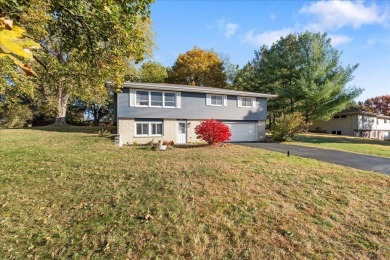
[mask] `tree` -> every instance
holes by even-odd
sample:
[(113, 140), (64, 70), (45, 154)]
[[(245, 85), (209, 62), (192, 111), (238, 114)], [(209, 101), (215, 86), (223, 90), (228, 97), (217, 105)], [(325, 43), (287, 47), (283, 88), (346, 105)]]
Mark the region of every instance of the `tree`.
[(307, 32), (283, 37), (270, 47), (262, 46), (259, 51), (255, 51), (255, 58), (239, 72), (234, 83), (237, 89), (247, 90), (279, 95), (268, 103), (270, 114), (275, 118), (285, 113), (299, 112), (304, 116), (307, 127), (314, 120), (319, 119), (324, 120), (328, 119), (335, 113), (349, 107), (354, 98), (361, 94), (362, 89), (354, 87), (346, 89), (346, 84), (352, 80), (354, 72), (358, 65), (342, 67), (340, 63), (340, 52), (333, 48), (326, 34), (317, 34)]
[(161, 64), (157, 62), (149, 61), (144, 63), (143, 63), (138, 73), (140, 82), (157, 83), (163, 83), (168, 77), (167, 71), (165, 67)]
[(328, 120), (336, 113), (350, 106), (355, 98), (359, 96), (363, 90), (357, 87), (345, 88), (346, 84), (353, 79), (353, 73), (358, 66), (358, 64), (342, 67), (340, 63), (340, 53), (331, 46), (331, 41), (326, 34), (315, 34), (307, 32), (298, 36), (299, 49), (302, 57), (304, 60), (301, 65), (299, 84), (302, 88), (302, 97), (299, 108), (305, 117), (306, 129), (313, 120)]
[(390, 95), (382, 95), (384, 96), (379, 96), (372, 98), (370, 98), (365, 101), (364, 102), (364, 107), (368, 108), (371, 111), (375, 113), (383, 114), (387, 116), (390, 116)]
[(223, 88), (227, 86), (226, 79), (226, 75), (224, 71), (223, 63), (215, 52), (211, 51), (203, 50), (195, 46), (193, 49), (189, 51), (184, 54), (180, 54), (178, 58), (172, 68), (168, 74), (168, 82), (171, 83), (183, 84), (195, 86), (203, 86)]
[(8, 127), (18, 127), (24, 125), (27, 120), (31, 120), (32, 114), (29, 110), (30, 102), (34, 97), (34, 90), (36, 86), (36, 79), (31, 77), (26, 77), (25, 73), (10, 59), (6, 58), (0, 60), (0, 125)]
[(224, 142), (228, 140), (230, 140), (231, 134), (230, 128), (226, 125), (219, 121), (212, 119), (207, 119), (197, 126), (195, 128), (195, 133), (197, 134), (197, 138), (201, 139), (205, 141), (209, 144), (219, 143)]
[(227, 87), (231, 89), (234, 89), (233, 84), (235, 79), (237, 75), (240, 70), (238, 65), (231, 63), (230, 56), (226, 54), (222, 53), (217, 53), (218, 56), (222, 62), (224, 71), (223, 71), (226, 76), (226, 79)]
[[(31, 1), (22, 1), (15, 4), (13, 0), (1, 4), (1, 8), (14, 17), (26, 30), (30, 37), (41, 44), (41, 50), (34, 52), (34, 58), (36, 62), (35, 69), (39, 74), (40, 84), (45, 89), (44, 93), (53, 95), (57, 98), (56, 122), (65, 124), (66, 108), (71, 97), (78, 97), (82, 98), (99, 85), (100, 89), (108, 79), (115, 82), (119, 88), (122, 83), (128, 61), (138, 61), (144, 59), (146, 54), (151, 53), (153, 42), (153, 35), (150, 28), (149, 7), (152, 0), (120, 1), (109, 0), (105, 1), (97, 0), (86, 1), (82, 0), (69, 1), (63, 0), (33, 0)], [(93, 79), (92, 84), (89, 79)]]

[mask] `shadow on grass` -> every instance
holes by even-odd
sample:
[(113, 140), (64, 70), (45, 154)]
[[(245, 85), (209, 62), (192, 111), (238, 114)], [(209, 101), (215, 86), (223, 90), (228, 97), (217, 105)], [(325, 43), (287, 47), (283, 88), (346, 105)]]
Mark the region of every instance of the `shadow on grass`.
[(58, 132), (67, 133), (65, 132), (74, 133), (80, 133), (93, 134), (97, 134), (101, 127), (97, 126), (83, 126), (65, 125), (50, 125), (46, 126), (42, 126), (29, 128), (23, 128), (25, 129), (36, 130), (43, 131)]
[(296, 141), (307, 143), (318, 144), (332, 143), (349, 144), (364, 144), (379, 145), (386, 146), (390, 147), (390, 142), (386, 141), (377, 140), (369, 139), (354, 137), (336, 137), (330, 136), (304, 135), (300, 135), (297, 139)]

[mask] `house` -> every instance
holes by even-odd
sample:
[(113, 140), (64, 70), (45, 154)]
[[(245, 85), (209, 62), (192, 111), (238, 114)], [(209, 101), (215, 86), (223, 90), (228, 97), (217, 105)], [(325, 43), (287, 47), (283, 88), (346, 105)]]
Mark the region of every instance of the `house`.
[(310, 126), (310, 130), (316, 132), (316, 131), (339, 135), (347, 135), (351, 136), (372, 138), (382, 140), (390, 138), (390, 116), (385, 116), (381, 114), (378, 114), (355, 109), (348, 109), (334, 115), (333, 118), (327, 121), (314, 121), (312, 126)]
[(115, 94), (116, 118), (120, 144), (141, 144), (160, 140), (173, 141), (178, 144), (196, 142), (198, 141), (195, 132), (195, 127), (200, 124), (203, 120), (212, 118), (223, 122), (230, 127), (232, 133), (231, 142), (254, 141), (265, 139), (265, 122), (267, 115), (267, 98), (277, 97), (273, 95), (216, 88), (169, 84), (136, 83), (126, 82), (121, 93)]

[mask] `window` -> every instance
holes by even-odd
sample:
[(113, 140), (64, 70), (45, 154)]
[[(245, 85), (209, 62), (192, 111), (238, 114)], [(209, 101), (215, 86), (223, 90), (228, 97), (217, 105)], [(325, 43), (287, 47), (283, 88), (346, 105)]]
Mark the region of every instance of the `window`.
[(211, 105), (218, 106), (222, 106), (223, 104), (223, 97), (221, 96), (211, 95)]
[(136, 123), (136, 135), (147, 135), (145, 136), (149, 135), (149, 124), (147, 123)]
[(341, 115), (340, 118), (346, 118), (348, 116), (346, 115)]
[(163, 134), (163, 123), (161, 122), (137, 122), (136, 125), (136, 136), (158, 136)]
[(176, 94), (174, 93), (164, 93), (164, 106), (167, 107), (176, 107)]
[(148, 91), (136, 91), (136, 105), (139, 106), (148, 106), (149, 104), (149, 95)]
[(151, 129), (151, 135), (162, 135), (162, 123), (150, 123)]
[(242, 97), (241, 100), (241, 105), (244, 107), (252, 107), (252, 98), (244, 97)]
[(180, 97), (181, 97), (180, 93), (172, 92), (154, 91), (150, 91), (138, 90), (130, 89), (130, 106), (151, 107), (175, 108), (180, 108), (181, 101)]
[(162, 107), (163, 101), (163, 93), (161, 92), (150, 92), (151, 98), (151, 106), (156, 107)]
[(339, 116), (334, 116), (333, 118), (335, 119), (339, 119), (341, 117)]
[(384, 119), (384, 123), (387, 123), (387, 119)]
[(206, 94), (206, 105), (209, 106), (226, 106), (228, 105), (227, 100), (227, 95), (220, 95), (210, 94)]

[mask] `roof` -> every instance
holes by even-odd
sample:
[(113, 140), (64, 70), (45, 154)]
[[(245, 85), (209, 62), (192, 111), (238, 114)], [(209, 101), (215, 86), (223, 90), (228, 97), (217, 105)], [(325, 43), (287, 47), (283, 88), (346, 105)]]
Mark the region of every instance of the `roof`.
[[(202, 93), (213, 94), (230, 95), (245, 96), (252, 97), (273, 98), (277, 97), (277, 95), (258, 93), (254, 92), (240, 91), (235, 90), (218, 88), (183, 85), (175, 84), (151, 83), (143, 83), (129, 82), (125, 82), (122, 86), (129, 88), (139, 88), (152, 90), (175, 91)], [(107, 85), (113, 85), (110, 81)]]
[(353, 109), (347, 109), (342, 111), (336, 114), (339, 114), (337, 115), (344, 114), (356, 114), (363, 115), (374, 116), (374, 117), (390, 119), (390, 116), (388, 116), (381, 114), (370, 112), (358, 109)]

